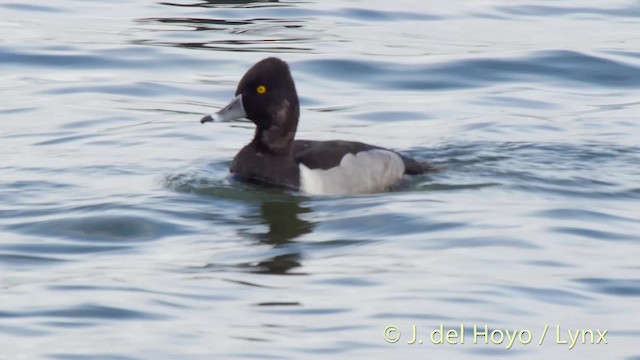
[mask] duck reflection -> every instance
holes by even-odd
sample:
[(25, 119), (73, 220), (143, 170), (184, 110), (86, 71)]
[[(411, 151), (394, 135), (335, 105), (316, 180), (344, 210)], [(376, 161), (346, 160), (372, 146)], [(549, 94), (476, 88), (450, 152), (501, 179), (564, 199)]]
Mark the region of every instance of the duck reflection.
[[(309, 208), (301, 205), (300, 199), (294, 196), (275, 200), (265, 200), (260, 206), (260, 212), (258, 221), (268, 226), (268, 230), (263, 233), (253, 234), (260, 243), (273, 245), (276, 247), (281, 247), (293, 241), (302, 235), (312, 232), (314, 225), (310, 222), (303, 219), (301, 215), (313, 211)], [(298, 252), (291, 252), (262, 260), (255, 264), (252, 272), (268, 274), (287, 274), (293, 269), (301, 266), (301, 254)]]
[(259, 240), (264, 243), (275, 245), (282, 245), (287, 243), (304, 234), (310, 233), (313, 229), (313, 224), (308, 221), (301, 219), (300, 215), (311, 212), (311, 209), (300, 204), (300, 200), (295, 198), (279, 201), (266, 201), (261, 204), (261, 218), (265, 224), (269, 225), (269, 231), (259, 235)]
[(290, 272), (291, 270), (302, 266), (301, 261), (301, 255), (298, 253), (291, 253), (277, 256), (263, 260), (252, 266), (251, 272), (260, 274), (283, 275), (301, 275), (298, 273), (294, 274)]

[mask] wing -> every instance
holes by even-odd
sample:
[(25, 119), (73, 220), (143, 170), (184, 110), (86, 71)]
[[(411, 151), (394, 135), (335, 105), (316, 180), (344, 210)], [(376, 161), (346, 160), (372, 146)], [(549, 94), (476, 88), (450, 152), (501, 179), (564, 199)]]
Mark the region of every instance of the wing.
[(293, 156), (296, 161), (303, 164), (310, 169), (321, 169), (325, 170), (339, 166), (344, 156), (348, 154), (356, 154), (363, 151), (367, 151), (377, 149), (391, 151), (398, 154), (404, 163), (405, 169), (405, 173), (411, 175), (421, 174), (432, 171), (438, 170), (427, 162), (413, 159), (388, 149), (359, 142), (345, 141), (336, 140), (332, 141), (320, 141), (298, 140), (294, 142), (293, 151)]
[(293, 146), (293, 156), (296, 161), (303, 164), (310, 169), (321, 169), (325, 170), (339, 166), (344, 156), (348, 154), (356, 154), (360, 152), (375, 149), (381, 149), (381, 148), (359, 142), (343, 141), (338, 140), (330, 141), (319, 141), (297, 140)]

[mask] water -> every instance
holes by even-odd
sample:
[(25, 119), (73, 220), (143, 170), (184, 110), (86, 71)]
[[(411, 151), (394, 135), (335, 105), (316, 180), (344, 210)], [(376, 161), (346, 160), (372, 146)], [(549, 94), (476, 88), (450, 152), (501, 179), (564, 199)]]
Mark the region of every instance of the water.
[[(381, 359), (468, 358), (638, 359), (640, 330), (640, 216), (640, 128), (637, 118), (640, 108), (640, 4), (636, 1), (502, 1), (460, 2), (318, 1), (245, 3), (238, 1), (55, 1), (42, 4), (0, 1), (0, 154), (0, 359)], [(298, 138), (358, 140), (397, 149), (448, 168), (443, 172), (406, 179), (389, 193), (344, 197), (312, 197), (235, 182), (226, 176), (233, 156), (253, 135), (248, 123), (200, 125), (199, 118), (229, 101), (243, 72), (256, 61), (275, 54), (290, 62), (303, 106)], [(533, 336), (530, 344), (473, 344), (473, 326)], [(606, 344), (557, 344), (570, 338), (566, 330), (606, 330)], [(428, 335), (442, 325), (446, 329), (465, 329), (465, 343), (434, 345)], [(398, 326), (402, 338), (390, 344), (382, 336), (387, 326)], [(408, 345), (414, 323), (423, 344)], [(537, 345), (546, 325), (550, 325), (543, 345)]]

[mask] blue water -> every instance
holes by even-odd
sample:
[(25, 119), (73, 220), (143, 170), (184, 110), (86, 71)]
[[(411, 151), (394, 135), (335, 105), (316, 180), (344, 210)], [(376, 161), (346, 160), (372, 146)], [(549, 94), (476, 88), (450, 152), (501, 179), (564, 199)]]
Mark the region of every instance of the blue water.
[[(40, 4), (0, 1), (0, 315), (0, 359), (396, 359), (516, 357), (522, 359), (640, 359), (640, 289), (640, 4), (636, 1), (485, 1), (481, 2), (347, 1), (86, 1), (58, 0)], [(227, 176), (232, 157), (254, 134), (250, 122), (200, 125), (200, 117), (224, 105), (233, 95), (237, 81), (255, 61), (277, 55), (290, 63), (303, 106), (298, 138), (356, 140), (393, 148), (445, 167), (444, 172), (408, 178), (387, 193), (344, 197), (313, 197), (236, 182)], [(531, 343), (473, 344), (474, 326), (483, 329), (532, 334)], [(465, 329), (465, 343), (434, 345), (428, 335), (442, 325), (446, 329)], [(606, 331), (606, 344), (579, 341), (570, 351), (568, 331)], [(384, 330), (393, 325), (402, 332), (398, 343), (385, 342)], [(410, 345), (413, 324), (424, 344)], [(537, 344), (548, 324), (546, 340)]]

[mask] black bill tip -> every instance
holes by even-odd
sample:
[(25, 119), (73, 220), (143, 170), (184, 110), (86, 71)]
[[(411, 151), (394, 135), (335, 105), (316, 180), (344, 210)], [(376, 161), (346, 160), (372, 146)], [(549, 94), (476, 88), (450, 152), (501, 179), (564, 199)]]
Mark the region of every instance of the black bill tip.
[(210, 116), (212, 115), (206, 115), (208, 116), (204, 116), (200, 121), (202, 125), (203, 124), (207, 122), (214, 122), (214, 119)]

